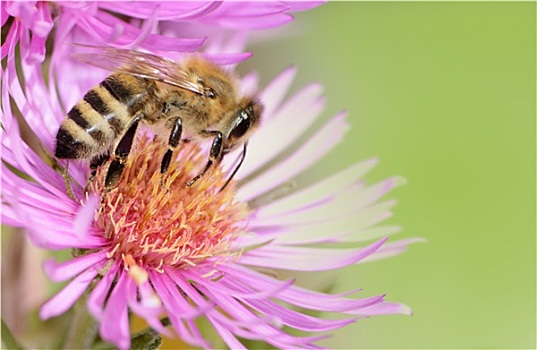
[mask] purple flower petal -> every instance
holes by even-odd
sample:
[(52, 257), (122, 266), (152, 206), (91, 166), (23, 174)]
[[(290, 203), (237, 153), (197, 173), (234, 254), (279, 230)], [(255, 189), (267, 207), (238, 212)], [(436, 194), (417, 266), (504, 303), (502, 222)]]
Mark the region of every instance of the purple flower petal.
[(87, 304), (89, 312), (99, 321), (102, 319), (103, 315), (104, 305), (107, 297), (115, 279), (116, 279), (116, 275), (119, 270), (119, 264), (113, 262), (109, 269), (95, 287), (88, 298)]
[(255, 20), (255, 21), (250, 18), (240, 17), (227, 17), (210, 19), (208, 18), (204, 18), (203, 22), (221, 26), (234, 29), (266, 29), (273, 28), (284, 25), (292, 21), (294, 17), (288, 14), (279, 14), (275, 15), (269, 15), (261, 17)]
[(365, 261), (369, 262), (387, 258), (396, 255), (400, 254), (406, 251), (409, 245), (416, 243), (426, 243), (426, 240), (422, 238), (407, 238), (409, 239), (404, 239), (389, 243), (385, 245), (372, 255), (365, 259)]
[(102, 263), (95, 266), (96, 268), (86, 270), (79, 275), (51, 299), (43, 305), (39, 313), (41, 319), (47, 319), (61, 314), (68, 310), (85, 291), (98, 273), (98, 270), (104, 266)]
[(209, 318), (215, 329), (222, 338), (228, 347), (231, 349), (245, 350), (247, 349), (226, 327), (217, 322), (213, 319)]
[(201, 316), (214, 307), (213, 305), (204, 302), (202, 307), (196, 308), (191, 305), (183, 296), (180, 289), (178, 289), (176, 284), (165, 274), (158, 274), (154, 272), (150, 274), (150, 278), (163, 303), (164, 308), (166, 309), (172, 325), (178, 335), (181, 339), (190, 344), (207, 348), (210, 348), (209, 344), (202, 337), (197, 330), (197, 326), (193, 323), (188, 327), (189, 320), (195, 317)]
[[(4, 60), (4, 57), (8, 56), (8, 60), (13, 60), (15, 53), (15, 46), (17, 43), (21, 34), (21, 27), (18, 21), (14, 21), (11, 25), (11, 27), (7, 34), (4, 42), (0, 49), (0, 58)], [(5, 18), (3, 14), (2, 13), (2, 18)], [(4, 6), (1, 7), (4, 9)]]
[[(139, 316), (146, 320), (146, 321), (151, 328), (163, 335), (167, 337), (172, 337), (175, 335), (160, 322), (160, 316), (163, 314), (164, 310), (157, 296), (148, 282), (146, 282), (137, 288), (137, 287), (133, 279), (129, 278), (127, 280), (126, 293), (128, 300), (129, 309)], [(137, 300), (138, 296), (141, 300)]]
[(354, 312), (349, 312), (353, 314), (366, 315), (372, 316), (370, 315), (393, 314), (401, 314), (412, 315), (411, 309), (407, 306), (403, 304), (397, 303), (384, 302), (384, 303), (373, 305), (364, 309)]
[(6, 4), (6, 12), (10, 15), (19, 19), (25, 27), (31, 30), (33, 34), (42, 37), (46, 36), (52, 28), (52, 23), (47, 5), (45, 3), (29, 2), (19, 2), (16, 1)]
[(97, 267), (103, 264), (99, 264), (106, 259), (106, 250), (79, 257), (62, 263), (58, 263), (52, 259), (45, 262), (43, 267), (44, 267), (45, 272), (50, 279), (56, 282), (64, 281), (77, 275), (88, 269), (99, 271)]
[(262, 300), (277, 296), (280, 292), (290, 287), (294, 284), (294, 280), (288, 280), (283, 283), (280, 283), (268, 289), (264, 290), (251, 290), (240, 292), (237, 291), (237, 281), (224, 277), (222, 281), (218, 282), (220, 283), (219, 289), (222, 291), (226, 291), (229, 293), (233, 293), (233, 296), (239, 299), (244, 300), (257, 299)]
[[(311, 84), (302, 89), (292, 97), (281, 107), (277, 111), (274, 115), (267, 117), (262, 127), (249, 139), (249, 155), (241, 168), (240, 177), (246, 177), (259, 167), (267, 162), (276, 155), (290, 146), (313, 122), (320, 114), (324, 105), (324, 99), (322, 96), (322, 86), (315, 84)], [(299, 113), (301, 118), (295, 118), (293, 123), (289, 123), (289, 117), (298, 115)], [(278, 142), (274, 142), (273, 136), (278, 134)]]
[[(225, 325), (237, 335), (251, 339), (262, 339), (275, 346), (281, 348), (285, 348), (294, 347), (298, 345), (305, 345), (323, 338), (322, 336), (312, 337), (297, 337), (289, 335), (272, 325), (265, 322), (262, 317), (258, 316), (249, 308), (240, 303), (235, 299), (229, 296), (222, 294), (214, 295), (214, 289), (208, 289), (202, 288), (202, 291), (214, 300), (222, 309), (228, 315), (234, 319), (230, 320), (212, 312), (208, 317), (213, 320), (213, 323), (221, 323)], [(240, 327), (237, 327), (237, 324), (234, 320), (237, 320)]]
[(7, 5), (5, 2), (1, 2), (3, 3), (0, 3), (0, 20), (1, 26), (5, 26), (4, 25), (7, 21), (9, 17), (9, 15), (7, 11)]
[[(143, 33), (140, 29), (128, 23), (123, 21), (112, 15), (105, 12), (100, 12), (98, 18), (93, 16), (82, 16), (76, 25), (97, 40), (97, 46), (112, 45), (116, 47), (133, 48), (136, 46), (138, 40)], [(139, 46), (142, 48), (153, 51), (173, 51), (190, 52), (199, 49), (205, 39), (172, 38), (153, 34), (148, 36), (147, 39), (142, 41)]]
[[(360, 209), (362, 205), (360, 202), (360, 197), (353, 197), (351, 198), (350, 194), (360, 194), (359, 189), (347, 191), (327, 202), (322, 206), (309, 206), (293, 212), (291, 212), (287, 215), (281, 215), (276, 217), (260, 219), (256, 218), (255, 223), (255, 227), (261, 227), (263, 226), (274, 227), (290, 225), (291, 227), (295, 225), (310, 225), (324, 222), (340, 220), (346, 218), (354, 220), (361, 225), (354, 228), (357, 230), (366, 228), (392, 215), (388, 210), (396, 204), (396, 201), (386, 201), (367, 207)], [(363, 201), (373, 201), (377, 198), (370, 198)], [(355, 205), (357, 206), (357, 210), (353, 210)], [(351, 199), (355, 198), (355, 202)]]
[(327, 200), (332, 198), (336, 195), (349, 188), (359, 180), (375, 166), (377, 162), (375, 158), (354, 165), (313, 185), (284, 197), (260, 208), (255, 215), (256, 219), (268, 219), (282, 215), (293, 215), (294, 212), (304, 208), (304, 203), (308, 203), (307, 208), (326, 204)]
[(116, 345), (121, 349), (128, 349), (130, 346), (130, 332), (128, 315), (127, 302), (128, 298), (127, 293), (127, 282), (129, 278), (127, 274), (120, 270), (117, 276), (117, 281), (107, 301), (103, 312), (99, 329), (102, 339)]
[[(358, 310), (382, 302), (384, 296), (382, 295), (358, 300), (342, 298), (341, 295), (333, 295), (321, 293), (294, 286), (293, 287), (283, 290), (277, 295), (278, 299), (296, 306), (313, 310), (332, 312), (345, 312), (353, 310)], [(261, 289), (268, 288), (272, 288), (281, 282), (270, 277), (241, 266), (237, 265), (231, 267), (226, 267), (220, 268), (233, 278), (233, 280), (242, 281), (246, 285), (253, 285)], [(351, 292), (344, 294), (350, 294)]]
[(263, 314), (271, 314), (280, 318), (285, 325), (308, 332), (323, 332), (336, 330), (356, 321), (352, 318), (339, 320), (332, 320), (322, 319), (310, 316), (297, 312), (265, 299), (266, 300), (252, 300), (244, 301), (245, 304)]
[(241, 53), (220, 53), (216, 54), (208, 53), (202, 55), (202, 56), (219, 65), (228, 65), (246, 60), (252, 56), (252, 53), (248, 52)]
[(303, 11), (312, 9), (317, 7), (327, 2), (328, 1), (293, 1), (289, 3), (292, 11)]
[(260, 100), (264, 102), (265, 106), (265, 118), (270, 118), (276, 114), (276, 107), (280, 106), (281, 102), (288, 92), (294, 79), (296, 75), (297, 70), (295, 66), (290, 66), (281, 73), (268, 84), (263, 90), (260, 94)]
[[(347, 324), (353, 322), (353, 319), (339, 320), (323, 320), (308, 316), (302, 314), (281, 306), (273, 302), (270, 302), (268, 298), (252, 298), (248, 297), (248, 293), (258, 293), (251, 286), (256, 284), (249, 283), (240, 285), (233, 282), (234, 279), (224, 278), (218, 281), (219, 286), (212, 286), (197, 278), (194, 280), (207, 291), (206, 293), (216, 293), (213, 299), (220, 299), (226, 296), (230, 296), (257, 310), (262, 314), (275, 316), (286, 325), (299, 329), (312, 332), (333, 330), (342, 327)], [(289, 288), (281, 288), (273, 293), (272, 297), (278, 297), (279, 292)], [(222, 288), (221, 284), (227, 284), (231, 288)]]
[(75, 234), (78, 234), (80, 236), (85, 236), (88, 232), (89, 228), (92, 226), (95, 214), (95, 213), (100, 203), (100, 198), (94, 195), (91, 195), (86, 202), (80, 209), (76, 215), (74, 222), (74, 228)]
[(108, 242), (93, 230), (83, 237), (80, 237), (73, 232), (73, 216), (64, 214), (74, 211), (71, 207), (76, 205), (71, 201), (65, 202), (52, 196), (35, 184), (22, 179), (13, 174), (8, 170), (2, 178), (2, 184), (6, 187), (2, 195), (9, 199), (4, 201), (12, 207), (17, 216), (13, 219), (25, 224), (34, 243), (40, 246), (47, 247), (55, 247), (59, 249), (72, 247), (89, 248), (99, 248)]
[(287, 23), (291, 21), (294, 17), (284, 12), (290, 9), (290, 5), (280, 2), (260, 2), (244, 3), (224, 2), (217, 10), (199, 19), (204, 22), (224, 27), (239, 29), (263, 29), (276, 27)]
[(348, 125), (345, 119), (345, 113), (341, 113), (328, 122), (316, 133), (311, 137), (290, 156), (280, 162), (259, 176), (241, 186), (237, 194), (237, 198), (245, 201), (254, 199), (255, 197), (267, 192), (267, 188), (272, 189), (282, 184), (310, 166), (314, 164), (326, 154), (342, 140), (343, 134), (348, 130)]
[(339, 236), (334, 239), (334, 242), (339, 242), (356, 243), (368, 241), (377, 239), (383, 237), (390, 236), (402, 230), (400, 226), (387, 225), (370, 228), (361, 229)]
[[(199, 294), (197, 290), (191, 286), (184, 276), (177, 271), (173, 269), (169, 268), (165, 268), (166, 273), (172, 280), (182, 291), (187, 296), (197, 305), (202, 308), (207, 309), (212, 309), (212, 302), (207, 302), (203, 296)], [(211, 308), (208, 307), (211, 306)]]
[(354, 264), (375, 252), (388, 238), (384, 238), (368, 246), (358, 250), (352, 249), (328, 249), (279, 246), (266, 246), (246, 253), (238, 260), (241, 264), (298, 271), (321, 271), (335, 269)]
[(240, 17), (251, 18), (254, 20), (267, 15), (272, 15), (282, 13), (288, 11), (291, 7), (289, 3), (281, 2), (250, 2), (240, 3), (229, 2), (221, 4), (223, 5), (213, 14), (222, 17)]
[(349, 215), (338, 217), (332, 220), (317, 222), (305, 223), (298, 225), (289, 225), (276, 227), (264, 230), (262, 225), (255, 228), (261, 232), (268, 231), (262, 234), (264, 239), (273, 239), (275, 244), (296, 245), (301, 245), (315, 243), (354, 242), (361, 242), (386, 236), (398, 231), (397, 227), (384, 230), (369, 232), (365, 232), (369, 227), (383, 220), (391, 214), (386, 210), (394, 204), (393, 201), (378, 204), (365, 209), (361, 212), (355, 214), (355, 216)]
[(176, 283), (171, 280), (166, 274), (161, 274), (151, 273), (151, 281), (162, 300), (167, 310), (172, 310), (179, 311), (180, 316), (178, 315), (181, 319), (193, 319), (201, 316), (214, 307), (212, 304), (204, 302), (200, 305), (194, 306), (185, 298), (177, 287)]
[(193, 20), (204, 16), (218, 9), (222, 3), (216, 2), (198, 2), (140, 2), (135, 6), (127, 2), (117, 2), (111, 3), (103, 2), (99, 4), (100, 7), (118, 13), (135, 18), (145, 19), (150, 18), (153, 13), (156, 13), (156, 17), (160, 20)]
[[(342, 298), (342, 295), (333, 295), (321, 293), (294, 286), (284, 290), (278, 294), (277, 298), (283, 301), (299, 307), (315, 310), (329, 312), (339, 312), (357, 314), (363, 309), (383, 302), (383, 295), (362, 299), (352, 299)], [(272, 288), (273, 284), (281, 283), (269, 277), (240, 266), (236, 266), (232, 268), (226, 268), (226, 273), (232, 276), (234, 280), (244, 280), (244, 285), (254, 285), (260, 288)]]

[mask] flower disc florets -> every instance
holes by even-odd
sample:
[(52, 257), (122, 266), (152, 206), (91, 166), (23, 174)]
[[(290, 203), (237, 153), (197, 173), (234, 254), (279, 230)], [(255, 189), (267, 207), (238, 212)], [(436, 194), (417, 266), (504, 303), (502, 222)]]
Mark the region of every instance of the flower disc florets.
[[(130, 154), (118, 186), (105, 195), (100, 209), (96, 215), (96, 226), (103, 230), (103, 235), (110, 240), (110, 258), (122, 259), (127, 266), (137, 265), (161, 271), (162, 266), (187, 268), (211, 258), (216, 263), (238, 256), (239, 252), (234, 245), (235, 239), (244, 231), (247, 212), (247, 205), (234, 201), (234, 186), (229, 186), (223, 191), (219, 192), (226, 180), (219, 168), (215, 167), (191, 187), (185, 185), (205, 165), (207, 158), (194, 143), (186, 143), (181, 145), (176, 158), (171, 164), (166, 175), (162, 177), (160, 171), (161, 160), (168, 145), (142, 134), (135, 150)], [(98, 174), (93, 189), (96, 193), (102, 193), (102, 180), (105, 176), (106, 166)]]

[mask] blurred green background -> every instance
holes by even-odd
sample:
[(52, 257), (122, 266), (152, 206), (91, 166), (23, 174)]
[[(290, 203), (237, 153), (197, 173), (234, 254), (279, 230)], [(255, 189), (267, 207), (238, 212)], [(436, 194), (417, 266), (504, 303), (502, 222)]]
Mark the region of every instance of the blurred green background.
[(347, 268), (336, 284), (337, 292), (362, 286), (367, 294), (387, 292), (389, 300), (404, 302), (413, 308), (414, 316), (384, 316), (358, 321), (321, 344), (334, 348), (535, 348), (535, 283), (535, 123), (536, 45), (535, 30), (536, 4), (532, 2), (421, 3), (417, 2), (357, 2), (353, 3), (329, 3), (312, 11), (298, 14), (295, 22), (284, 29), (285, 33), (296, 31), (298, 35), (250, 46), (255, 55), (240, 70), (260, 69), (265, 82), (292, 62), (299, 67), (298, 86), (313, 81), (325, 83), (328, 115), (332, 115), (344, 108), (348, 109), (352, 128), (345, 141), (318, 170), (330, 172), (360, 160), (376, 156), (381, 162), (367, 178), (371, 182), (393, 175), (404, 175), (409, 183), (389, 195), (399, 200), (392, 223), (402, 224), (404, 230), (396, 238), (419, 236), (427, 238), (428, 243), (412, 246), (409, 252), (394, 258)]

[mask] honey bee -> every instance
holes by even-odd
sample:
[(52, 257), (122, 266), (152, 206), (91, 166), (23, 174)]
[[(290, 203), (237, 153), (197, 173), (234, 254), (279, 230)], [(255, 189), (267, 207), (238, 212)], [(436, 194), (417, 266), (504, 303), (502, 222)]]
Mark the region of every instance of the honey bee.
[(214, 165), (219, 163), (227, 153), (243, 144), (243, 149), (240, 161), (221, 190), (225, 188), (237, 171), (245, 158), (248, 138), (259, 124), (263, 108), (255, 95), (240, 95), (236, 77), (216, 64), (200, 56), (192, 56), (176, 62), (154, 55), (131, 50), (103, 48), (97, 53), (80, 53), (72, 55), (78, 60), (113, 71), (111, 75), (87, 92), (81, 100), (68, 112), (67, 117), (61, 124), (56, 137), (55, 156), (59, 159), (89, 160), (91, 172), (90, 183), (95, 176), (97, 169), (105, 163), (110, 162), (104, 183), (105, 192), (117, 186), (133, 143), (139, 124), (144, 123), (153, 126), (162, 126), (169, 131), (168, 148), (161, 161), (161, 175), (165, 176), (173, 154), (182, 140), (198, 142), (212, 138), (207, 165), (186, 184), (190, 187)]

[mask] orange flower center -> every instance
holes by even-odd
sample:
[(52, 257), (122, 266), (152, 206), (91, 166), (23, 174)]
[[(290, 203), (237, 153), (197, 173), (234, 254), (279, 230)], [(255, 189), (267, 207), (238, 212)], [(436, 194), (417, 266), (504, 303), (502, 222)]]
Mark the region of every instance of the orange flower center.
[[(166, 145), (159, 141), (152, 140), (147, 136), (141, 135), (130, 155), (118, 186), (107, 194), (96, 216), (96, 223), (103, 231), (105, 237), (110, 239), (111, 247), (110, 257), (121, 258), (127, 268), (138, 265), (160, 271), (163, 265), (187, 268), (209, 259), (217, 263), (236, 257), (240, 254), (234, 243), (237, 237), (244, 232), (248, 210), (246, 204), (234, 201), (234, 187), (232, 183), (223, 191), (219, 192), (226, 180), (219, 167), (214, 167), (190, 188), (185, 184), (205, 166), (207, 158), (194, 143), (182, 144), (163, 179), (160, 172), (161, 159), (167, 149)], [(107, 166), (97, 174), (93, 190), (98, 193), (102, 193), (102, 183)]]

